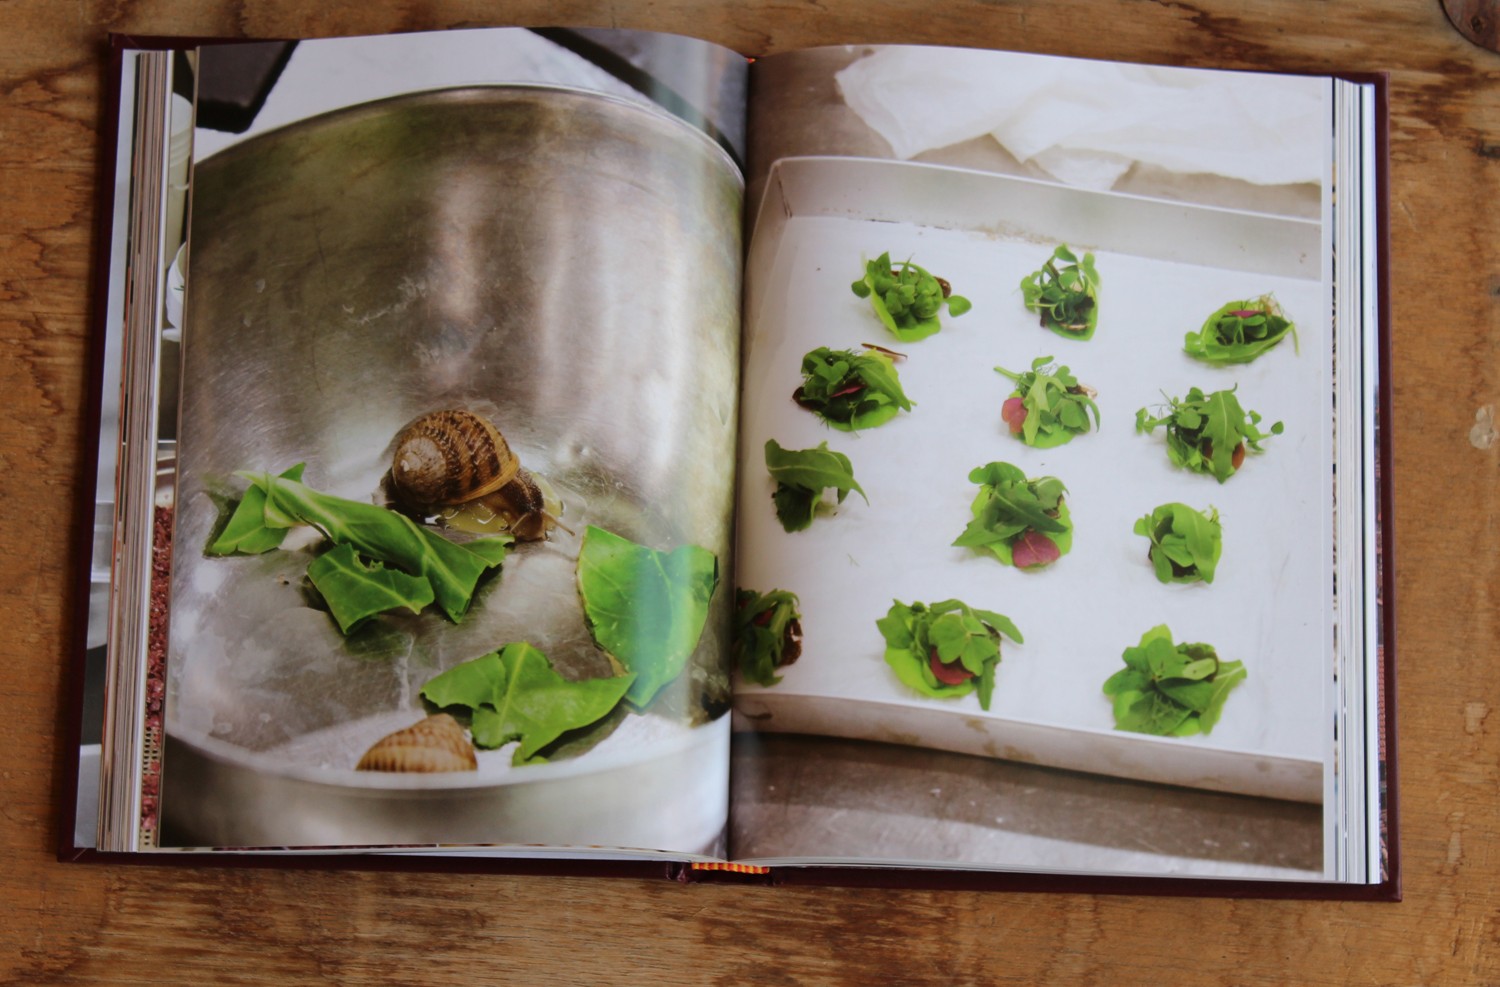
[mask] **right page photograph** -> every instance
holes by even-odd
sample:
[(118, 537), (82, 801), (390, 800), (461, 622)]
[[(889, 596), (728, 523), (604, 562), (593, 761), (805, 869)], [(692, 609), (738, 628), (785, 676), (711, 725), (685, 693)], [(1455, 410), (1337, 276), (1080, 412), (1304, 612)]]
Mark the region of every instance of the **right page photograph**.
[(744, 362), (737, 528), (740, 643), (735, 694), (731, 853), (742, 862), (834, 861), (1099, 874), (1321, 880), (1335, 877), (1337, 652), (1335, 484), (1339, 414), (1335, 375), (1332, 80), (1111, 64), (992, 51), (854, 46), (777, 55), (752, 66)]

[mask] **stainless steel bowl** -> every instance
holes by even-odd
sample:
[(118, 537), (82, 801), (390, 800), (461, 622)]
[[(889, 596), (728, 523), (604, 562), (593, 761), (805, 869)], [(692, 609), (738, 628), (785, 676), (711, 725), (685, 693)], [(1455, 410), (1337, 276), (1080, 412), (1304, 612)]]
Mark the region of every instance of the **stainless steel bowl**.
[[(728, 575), (738, 370), (741, 178), (719, 148), (685, 123), (644, 106), (561, 88), (498, 87), (440, 91), (369, 103), (296, 124), (239, 144), (199, 164), (194, 175), (181, 415), (163, 815), (167, 839), (205, 846), (456, 842), (614, 844), (701, 850), (722, 824), (725, 719), (714, 719), (727, 686), (720, 647), (733, 587), (721, 585), (690, 668), (644, 716), (633, 716), (597, 748), (573, 760), (512, 770), (502, 755), (487, 755), (478, 772), (417, 779), (350, 770), (361, 751), (385, 733), (421, 718), (417, 689), (435, 673), (513, 640), (531, 640), (568, 676), (598, 674), (608, 667), (583, 622), (574, 576), (579, 536), (591, 522), (661, 550), (692, 543), (714, 550)], [(244, 488), (235, 470), (280, 470), (303, 461), (309, 486), (355, 500), (378, 500), (394, 434), (416, 415), (454, 406), (488, 413), (528, 468), (545, 476), (563, 497), (565, 532), (516, 550), (461, 625), (436, 615), (382, 618), (346, 640), (304, 594), (308, 547), (226, 559), (202, 554), (227, 502)], [(624, 819), (643, 810), (698, 821), (653, 829)]]

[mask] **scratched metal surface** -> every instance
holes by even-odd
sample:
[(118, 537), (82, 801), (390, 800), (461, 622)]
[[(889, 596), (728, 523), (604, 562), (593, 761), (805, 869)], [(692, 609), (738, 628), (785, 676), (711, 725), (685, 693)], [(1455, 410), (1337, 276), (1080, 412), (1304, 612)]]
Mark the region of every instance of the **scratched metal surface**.
[[(574, 579), (578, 540), (591, 522), (660, 549), (693, 543), (713, 549), (727, 573), (737, 393), (741, 179), (719, 149), (686, 125), (656, 111), (598, 95), (531, 86), (441, 91), (358, 106), (260, 136), (201, 162), (194, 179), (167, 722), (173, 741), (163, 804), (168, 823), (199, 841), (226, 844), (339, 842), (326, 825), (308, 833), (275, 801), (275, 779), (295, 777), (335, 804), (350, 790), (487, 789), (505, 800), (510, 756), (486, 758), (478, 776), (417, 781), (348, 770), (368, 743), (421, 715), (417, 689), (440, 670), (514, 640), (531, 640), (569, 677), (608, 672), (583, 622)], [(309, 486), (351, 499), (378, 502), (395, 432), (416, 415), (453, 406), (488, 413), (528, 468), (545, 476), (561, 495), (568, 532), (516, 549), (459, 626), (438, 615), (380, 619), (345, 640), (302, 588), (313, 546), (226, 560), (203, 555), (226, 500), (243, 488), (235, 470), (280, 470), (303, 461)], [(525, 768), (525, 781), (578, 775), (591, 757), (610, 764), (668, 750), (666, 776), (723, 742), (716, 722), (699, 745), (683, 739), (725, 687), (719, 645), (731, 595), (721, 588), (692, 665), (652, 711), (573, 764)], [(557, 839), (525, 812), (506, 806), (516, 825), (503, 834), (457, 820), (464, 812), (483, 820), (485, 799), (464, 798), (465, 809), (423, 811), (383, 841)], [(594, 786), (589, 796), (605, 802), (630, 793)], [(228, 814), (211, 804), (225, 796), (244, 803)], [(214, 784), (234, 774), (233, 793)]]

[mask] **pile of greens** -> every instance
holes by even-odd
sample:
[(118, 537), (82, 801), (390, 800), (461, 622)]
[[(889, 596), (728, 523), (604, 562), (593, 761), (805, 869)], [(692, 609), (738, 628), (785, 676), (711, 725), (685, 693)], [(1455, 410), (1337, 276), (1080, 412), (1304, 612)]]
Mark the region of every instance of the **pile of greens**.
[(772, 438), (765, 445), (765, 462), (772, 478), (777, 484), (772, 496), (778, 517), (787, 533), (809, 528), (820, 504), (823, 491), (831, 488), (837, 490), (837, 502), (842, 503), (850, 491), (858, 492), (868, 503), (868, 498), (854, 478), (850, 459), (841, 453), (829, 450), (826, 441), (814, 449), (785, 450)]
[(738, 667), (745, 680), (764, 686), (774, 685), (782, 679), (774, 671), (796, 661), (801, 652), (801, 629), (798, 597), (790, 592), (776, 589), (764, 594), (741, 588), (736, 595), (737, 606), (733, 647)]
[(307, 524), (319, 530), (334, 546), (309, 566), (308, 577), (326, 602), (342, 633), (347, 635), (368, 617), (390, 610), (405, 609), (415, 614), (433, 602), (455, 623), (465, 616), (480, 578), (488, 571), (500, 567), (513, 540), (508, 534), (481, 538), (458, 544), (445, 539), (395, 511), (318, 492), (300, 482), (304, 464), (298, 464), (280, 474), (242, 472), (235, 474), (251, 483), (220, 532), (205, 549), (208, 555), (260, 554), (279, 547), (290, 528)]
[(902, 682), (920, 694), (936, 698), (959, 698), (977, 690), (981, 709), (988, 711), (995, 684), (995, 671), (1001, 659), (1000, 640), (1001, 633), (1019, 645), (1024, 639), (1010, 619), (999, 613), (972, 608), (956, 599), (931, 604), (894, 602), (887, 615), (876, 623), (886, 642), (885, 660)]
[(1090, 430), (1089, 413), (1093, 415), (1093, 429), (1100, 425), (1099, 411), (1093, 399), (1093, 391), (1079, 383), (1066, 366), (1054, 366), (1050, 355), (1033, 360), (1030, 371), (1015, 373), (998, 366), (993, 370), (1016, 383), (1016, 390), (1002, 405), (1002, 417), (1013, 435), (1019, 436), (1026, 445), (1038, 448), (1051, 448), (1061, 445)]
[(1159, 426), (1166, 426), (1168, 456), (1174, 464), (1200, 473), (1213, 475), (1221, 484), (1241, 467), (1247, 450), (1259, 453), (1263, 451), (1259, 442), (1283, 432), (1282, 422), (1273, 423), (1268, 432), (1262, 432), (1258, 426), (1263, 417), (1255, 411), (1246, 412), (1239, 403), (1233, 388), (1206, 395), (1197, 387), (1190, 389), (1185, 399), (1170, 398), (1166, 414), (1159, 417), (1150, 416), (1148, 407), (1139, 409), (1136, 418), (1136, 431), (1148, 435)]
[(1113, 674), (1103, 685), (1103, 692), (1112, 698), (1116, 729), (1155, 735), (1180, 737), (1210, 733), (1220, 717), (1228, 693), (1248, 676), (1241, 661), (1222, 662), (1211, 645), (1199, 643), (1174, 644), (1168, 626), (1162, 624), (1146, 632), (1137, 647), (1127, 648), (1122, 655), (1127, 667)]
[(948, 283), (909, 261), (894, 269), (888, 252), (867, 263), (864, 276), (850, 285), (853, 293), (859, 297), (869, 299), (877, 316), (890, 332), (903, 342), (915, 342), (937, 333), (941, 328), (938, 315), (945, 304), (953, 318), (962, 315), (971, 308), (970, 301), (960, 296), (952, 295)]
[(1297, 339), (1294, 324), (1286, 318), (1274, 297), (1269, 294), (1256, 299), (1230, 301), (1210, 315), (1199, 331), (1186, 333), (1184, 349), (1189, 356), (1214, 365), (1226, 365), (1248, 363), (1272, 348), (1290, 333), (1296, 349)]
[(569, 680), (558, 674), (542, 651), (525, 642), (507, 644), (497, 651), (460, 664), (426, 682), (419, 695), (434, 708), (448, 711), (469, 727), (476, 748), (494, 749), (514, 741), (520, 742), (511, 760), (515, 766), (546, 762), (547, 748), (568, 732), (590, 727), (611, 713), (637, 678), (632, 672), (608, 678)]
[(1213, 582), (1216, 566), (1222, 551), (1222, 532), (1218, 511), (1211, 507), (1208, 514), (1181, 503), (1168, 503), (1157, 507), (1149, 514), (1137, 520), (1133, 531), (1151, 541), (1148, 554), (1159, 582), (1166, 583)]
[(1065, 244), (1059, 246), (1041, 268), (1022, 279), (1021, 288), (1026, 307), (1039, 315), (1041, 324), (1063, 338), (1086, 340), (1091, 338), (1097, 325), (1099, 277), (1094, 267), (1094, 256), (1086, 252), (1081, 263)]
[(633, 675), (624, 699), (637, 709), (645, 708), (683, 669), (697, 645), (707, 619), (709, 602), (718, 584), (718, 563), (715, 554), (700, 546), (684, 545), (670, 552), (657, 551), (597, 527), (586, 528), (578, 558), (577, 577), (585, 618), (597, 645)]
[(796, 403), (816, 414), (833, 427), (845, 431), (874, 427), (890, 420), (901, 410), (910, 411), (913, 405), (903, 391), (889, 351), (872, 348), (866, 353), (821, 347), (805, 354), (801, 367), (803, 383), (792, 395)]
[(1072, 542), (1072, 524), (1064, 496), (1066, 489), (1060, 480), (1051, 476), (1030, 479), (1016, 466), (1001, 462), (992, 462), (969, 473), (969, 480), (981, 486), (971, 506), (972, 520), (954, 545), (993, 553), (1002, 563), (1024, 569), (1038, 568), (1052, 563), (1070, 550)]

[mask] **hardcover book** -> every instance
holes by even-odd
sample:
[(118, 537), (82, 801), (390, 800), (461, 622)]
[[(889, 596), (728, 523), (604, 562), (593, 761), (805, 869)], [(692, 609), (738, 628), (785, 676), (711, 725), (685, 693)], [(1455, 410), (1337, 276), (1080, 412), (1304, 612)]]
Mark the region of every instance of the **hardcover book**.
[(82, 682), (76, 820), (63, 855), (507, 867), (757, 880), (1383, 898), (1398, 896), (1390, 713), (1388, 479), (1382, 476), (1384, 81), (1126, 65), (1004, 52), (895, 46), (813, 49), (751, 60), (703, 41), (630, 31), (496, 29), (290, 43), (206, 44), (119, 38), (118, 149), (98, 344), (100, 435)]

